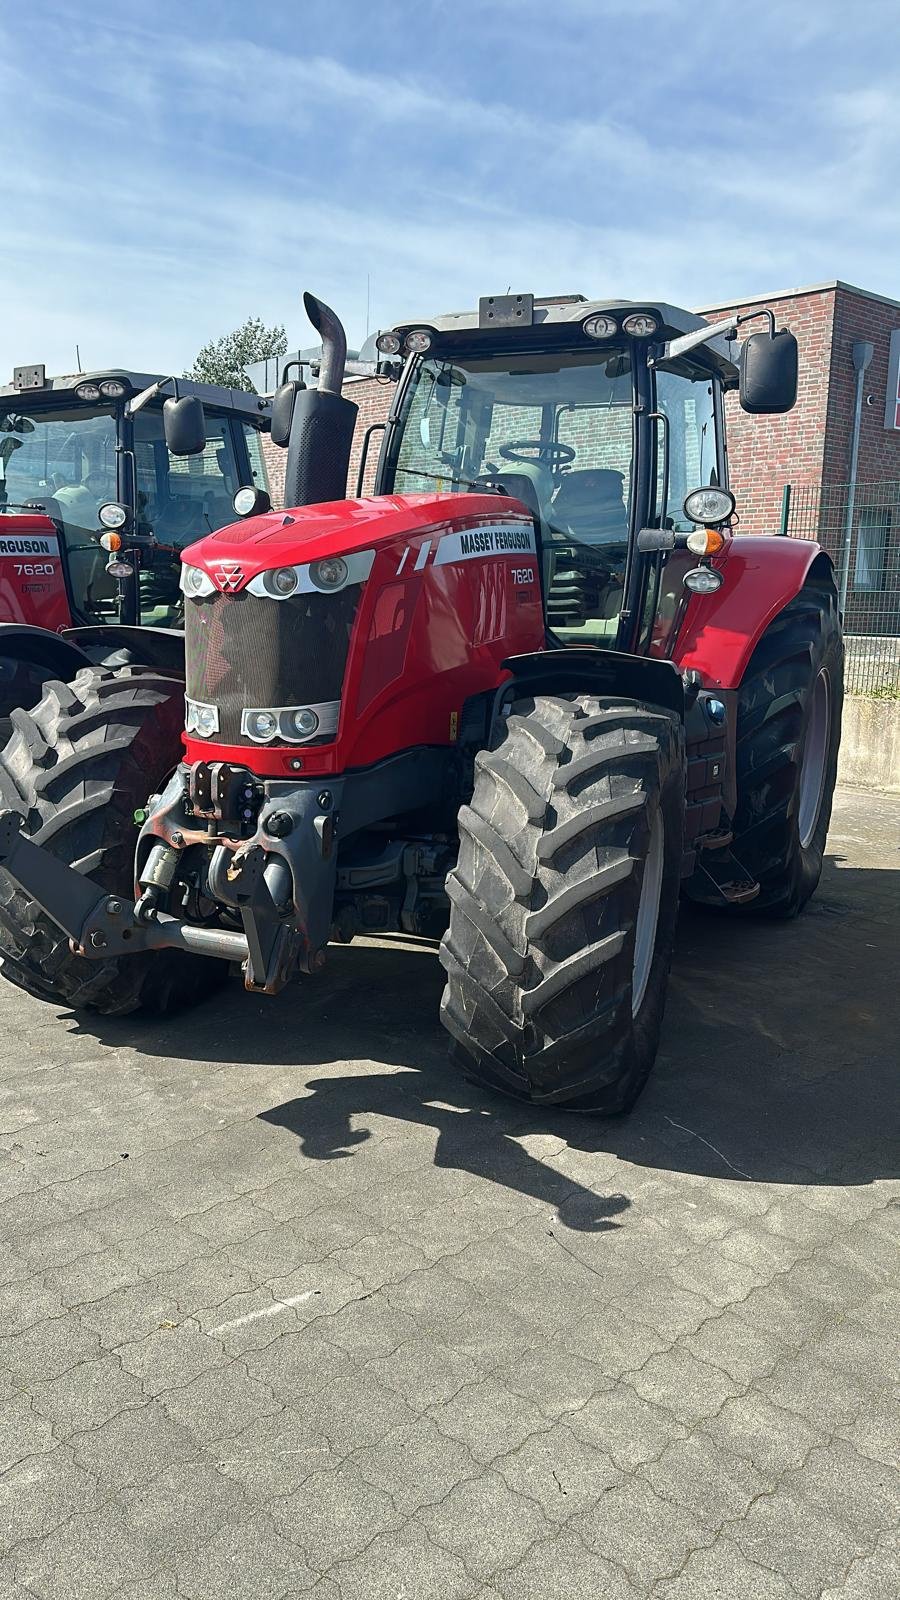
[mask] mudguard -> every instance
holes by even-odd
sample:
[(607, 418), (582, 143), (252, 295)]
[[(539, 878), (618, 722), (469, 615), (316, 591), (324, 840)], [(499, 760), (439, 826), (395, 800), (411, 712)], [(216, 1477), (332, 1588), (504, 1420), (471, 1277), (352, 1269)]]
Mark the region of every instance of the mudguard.
[(80, 669), (91, 664), (91, 660), (75, 639), (69, 640), (50, 630), (26, 624), (0, 622), (0, 656), (46, 668), (64, 681), (69, 682)]
[(738, 535), (711, 564), (724, 574), (724, 584), (715, 594), (691, 598), (672, 657), (679, 669), (698, 671), (705, 686), (727, 689), (739, 687), (755, 648), (769, 623), (801, 590), (814, 569), (833, 577), (833, 563), (821, 546), (812, 541), (772, 536)]
[[(184, 676), (184, 632), (174, 629), (112, 623), (66, 629), (63, 637), (65, 641), (84, 653), (93, 665), (124, 665), (133, 663)], [(111, 659), (122, 651), (124, 659), (120, 662)]]

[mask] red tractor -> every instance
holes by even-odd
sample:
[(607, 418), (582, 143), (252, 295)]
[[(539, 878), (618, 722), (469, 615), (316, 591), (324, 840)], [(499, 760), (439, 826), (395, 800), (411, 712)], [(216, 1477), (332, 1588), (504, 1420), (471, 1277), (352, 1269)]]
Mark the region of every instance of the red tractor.
[[(252, 394), (116, 369), (49, 379), (39, 365), (16, 368), (11, 386), (0, 389), (0, 739), (9, 738), (11, 709), (34, 706), (46, 681), (72, 678), (85, 664), (140, 662), (181, 668), (183, 607), (179, 584), (181, 547), (233, 518), (233, 494), (243, 484), (266, 481), (259, 433), (269, 429), (270, 402)], [(119, 555), (114, 563), (100, 542), (105, 535)], [(197, 409), (203, 407), (206, 429), (199, 431)], [(155, 630), (138, 636), (137, 627)]]
[(818, 884), (835, 777), (842, 692), (842, 647), (832, 563), (814, 543), (739, 534), (727, 478), (722, 395), (735, 386), (747, 411), (784, 412), (795, 402), (798, 346), (789, 331), (752, 333), (733, 361), (734, 322), (714, 327), (669, 305), (514, 296), (485, 298), (477, 312), (395, 327), (377, 341), (399, 376), (372, 499), (342, 499), (356, 408), (339, 393), (346, 344), (334, 313), (306, 297), (325, 347), (318, 391), (283, 385), (273, 404), (273, 439), (288, 447), (285, 511), (260, 513), (252, 487), (236, 505), (248, 515), (183, 551), (187, 686), (156, 671), (85, 669), (69, 687), (52, 684), (34, 713), (14, 713), (15, 733), (0, 761), (1, 934), (5, 976), (47, 1000), (114, 1014), (204, 995), (214, 973), (240, 968), (247, 988), (268, 994), (324, 966), (329, 940), (393, 932), (439, 937), (447, 979), (441, 1014), (462, 1069), (485, 1084), (532, 1101), (614, 1113), (634, 1103), (656, 1055), (680, 893), (737, 914), (796, 915)]

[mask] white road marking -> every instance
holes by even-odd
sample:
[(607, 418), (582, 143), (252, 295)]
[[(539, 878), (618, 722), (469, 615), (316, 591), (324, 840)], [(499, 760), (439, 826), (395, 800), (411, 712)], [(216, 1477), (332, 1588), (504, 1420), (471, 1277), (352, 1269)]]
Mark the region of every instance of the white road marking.
[(290, 1298), (277, 1301), (270, 1306), (265, 1307), (235, 1319), (225, 1322), (210, 1330), (210, 1335), (216, 1335), (224, 1331), (235, 1329), (249, 1324), (258, 1319), (270, 1317), (279, 1313), (285, 1309), (289, 1309), (301, 1304), (313, 1296), (316, 1291), (310, 1290)]

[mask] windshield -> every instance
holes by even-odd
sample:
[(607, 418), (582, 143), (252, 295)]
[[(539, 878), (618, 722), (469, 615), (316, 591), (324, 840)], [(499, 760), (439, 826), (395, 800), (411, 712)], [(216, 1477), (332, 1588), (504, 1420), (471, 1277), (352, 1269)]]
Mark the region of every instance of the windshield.
[[(62, 530), (73, 609), (80, 620), (91, 623), (119, 621), (119, 585), (106, 571), (108, 556), (100, 547), (99, 506), (117, 499), (117, 423), (114, 407), (89, 410), (78, 404), (25, 411), (20, 402), (0, 412), (0, 505), (14, 509), (29, 503), (41, 504)], [(241, 481), (229, 417), (206, 410), (207, 445), (201, 454), (189, 458), (170, 456), (164, 439), (162, 403), (145, 407), (134, 420), (134, 461), (137, 491), (136, 532), (156, 542), (143, 548), (140, 571), (140, 621), (147, 626), (182, 626), (184, 601), (179, 589), (181, 548), (234, 519), (232, 498)]]
[(458, 364), (432, 357), (421, 362), (408, 390), (394, 477), (395, 492), (460, 492), (494, 483), (525, 503), (538, 519), (543, 544), (548, 618), (554, 631), (575, 641), (608, 643), (615, 637), (621, 605), (628, 540), (628, 505), (631, 486), (633, 402), (632, 370), (625, 350), (589, 359), (573, 354), (532, 355)]

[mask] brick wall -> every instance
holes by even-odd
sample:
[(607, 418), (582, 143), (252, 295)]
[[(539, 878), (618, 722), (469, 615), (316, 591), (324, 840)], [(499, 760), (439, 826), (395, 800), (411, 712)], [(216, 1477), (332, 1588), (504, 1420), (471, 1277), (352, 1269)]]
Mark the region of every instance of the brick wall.
[[(900, 430), (885, 430), (884, 419), (890, 336), (900, 325), (900, 306), (855, 293), (840, 285), (837, 292), (832, 346), (824, 482), (847, 482), (849, 473), (856, 376), (852, 362), (852, 345), (857, 340), (869, 340), (874, 346), (874, 354), (864, 379), (857, 477), (860, 483), (900, 480)], [(871, 405), (865, 403), (865, 397), (872, 395)]]
[[(742, 314), (771, 305), (778, 327), (786, 326), (797, 336), (799, 351), (798, 401), (792, 411), (780, 417), (753, 417), (741, 410), (736, 392), (728, 394), (725, 402), (730, 484), (736, 496), (742, 531), (753, 533), (778, 533), (780, 525), (783, 486), (786, 481), (798, 486), (818, 484), (822, 478), (825, 450), (831, 350), (835, 307), (834, 288), (796, 295), (700, 310), (712, 322), (723, 320), (734, 310)], [(741, 328), (739, 340), (766, 327), (761, 320)]]

